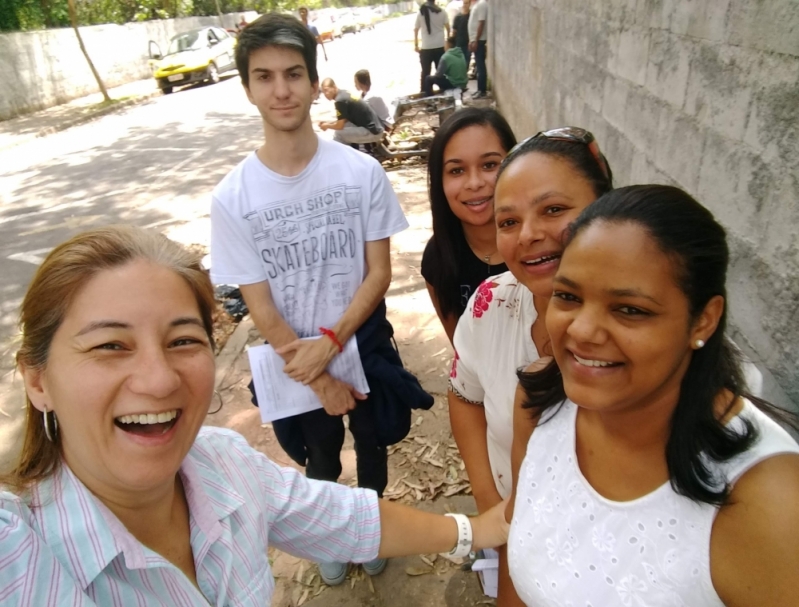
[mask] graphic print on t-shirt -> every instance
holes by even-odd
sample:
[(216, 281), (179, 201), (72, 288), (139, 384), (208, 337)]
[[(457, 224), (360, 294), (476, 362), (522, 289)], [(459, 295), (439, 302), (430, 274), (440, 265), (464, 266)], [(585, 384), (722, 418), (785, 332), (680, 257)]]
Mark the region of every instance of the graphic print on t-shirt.
[(338, 184), (317, 191), (306, 197), (277, 201), (246, 215), (265, 271), (284, 319), (302, 336), (316, 335), (314, 316), (324, 316), (329, 306), (343, 313), (362, 279), (361, 272), (364, 249), (361, 222), (361, 187)]

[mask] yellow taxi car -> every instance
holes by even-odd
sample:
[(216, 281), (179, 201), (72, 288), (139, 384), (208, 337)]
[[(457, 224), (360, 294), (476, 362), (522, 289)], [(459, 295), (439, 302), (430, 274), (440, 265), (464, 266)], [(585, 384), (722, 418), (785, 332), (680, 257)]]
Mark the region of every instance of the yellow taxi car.
[(156, 42), (150, 41), (150, 57), (157, 62), (154, 66), (154, 76), (163, 94), (170, 94), (175, 87), (201, 81), (218, 82), (221, 73), (235, 69), (234, 54), (236, 39), (223, 29), (216, 27), (205, 27), (180, 33), (171, 39), (166, 54), (162, 55)]

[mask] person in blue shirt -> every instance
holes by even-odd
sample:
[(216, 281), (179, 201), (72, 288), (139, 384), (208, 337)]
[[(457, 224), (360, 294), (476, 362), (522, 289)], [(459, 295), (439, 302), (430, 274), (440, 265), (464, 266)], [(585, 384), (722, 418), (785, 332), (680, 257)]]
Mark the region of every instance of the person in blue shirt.
[(326, 62), (328, 59), (323, 40), (319, 33), (318, 29), (315, 25), (308, 23), (308, 8), (303, 6), (304, 7), (300, 7), (298, 11), (302, 22), (308, 29), (313, 35), (318, 45), (322, 45), (321, 46), (325, 60)]

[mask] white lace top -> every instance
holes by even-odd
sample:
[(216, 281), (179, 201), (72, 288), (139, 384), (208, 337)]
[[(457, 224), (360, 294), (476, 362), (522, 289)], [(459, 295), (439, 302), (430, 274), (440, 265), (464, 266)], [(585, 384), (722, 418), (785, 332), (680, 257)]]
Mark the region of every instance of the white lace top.
[[(584, 478), (577, 463), (575, 447), (575, 426), (577, 406), (568, 401), (549, 421), (538, 426), (532, 436), (520, 471), (513, 519), (508, 544), (510, 574), (520, 598), (530, 607), (570, 607), (659, 606), (724, 607), (711, 582), (709, 555), (711, 530), (718, 508), (705, 504), (698, 504), (674, 492), (669, 483), (640, 498), (625, 502), (614, 502), (599, 495)], [(718, 472), (731, 483), (760, 461), (781, 453), (799, 453), (799, 446), (784, 429), (747, 401), (740, 415), (750, 419), (759, 430), (759, 437), (751, 449), (718, 467)], [(730, 422), (732, 427), (743, 427), (742, 421), (737, 417)]]

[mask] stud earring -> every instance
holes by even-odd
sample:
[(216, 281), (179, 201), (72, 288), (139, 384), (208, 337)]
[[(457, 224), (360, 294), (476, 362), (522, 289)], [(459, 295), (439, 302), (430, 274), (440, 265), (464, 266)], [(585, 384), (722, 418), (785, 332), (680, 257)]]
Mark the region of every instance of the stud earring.
[(698, 339), (695, 341), (695, 345), (696, 349), (700, 349), (705, 346), (705, 341), (700, 339)]

